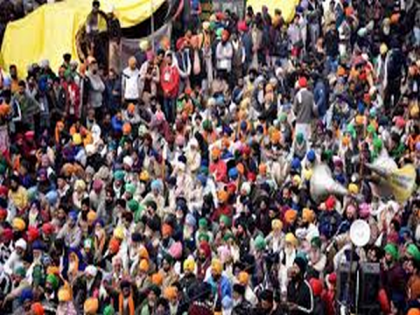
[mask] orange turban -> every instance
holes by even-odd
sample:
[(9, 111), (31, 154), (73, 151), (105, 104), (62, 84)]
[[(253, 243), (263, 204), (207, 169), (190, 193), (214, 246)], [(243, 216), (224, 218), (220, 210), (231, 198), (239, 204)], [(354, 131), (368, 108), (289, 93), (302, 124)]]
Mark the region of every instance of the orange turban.
[(399, 13), (395, 13), (393, 15), (392, 13), (390, 20), (392, 25), (393, 24), (398, 24), (400, 18), (400, 14)]
[(281, 137), (281, 133), (277, 130), (276, 130), (272, 132), (271, 137), (271, 142), (274, 144), (278, 144), (280, 141)]
[(284, 220), (285, 218), (286, 223), (291, 224), (295, 222), (297, 217), (297, 211), (290, 209), (286, 211), (284, 215)]
[(350, 143), (350, 137), (346, 136), (344, 138), (343, 136), (342, 142), (343, 146), (348, 146)]
[(129, 135), (131, 133), (132, 129), (131, 124), (127, 122), (126, 124), (125, 122), (122, 128), (123, 134), (125, 135)]
[(248, 284), (249, 280), (249, 274), (247, 272), (241, 271), (238, 275), (238, 280), (240, 284), (245, 286), (246, 285)]
[(60, 273), (59, 267), (54, 266), (50, 266), (47, 268), (47, 272), (48, 276), (50, 274), (57, 275), (57, 277)]
[(114, 254), (119, 252), (120, 245), (119, 241), (115, 238), (111, 238), (110, 242), (109, 243), (109, 249), (111, 253), (115, 253)]
[(41, 303), (37, 302), (37, 303), (32, 304), (31, 309), (33, 315), (44, 315), (44, 309)]
[(0, 116), (7, 116), (10, 112), (10, 106), (6, 104), (1, 104), (0, 107)]
[(161, 286), (163, 282), (163, 277), (161, 273), (156, 273), (152, 275), (151, 279), (152, 283), (158, 286)]
[(211, 155), (212, 159), (216, 159), (220, 157), (221, 153), (220, 149), (218, 147), (214, 147), (211, 152)]
[(169, 286), (171, 287), (167, 287), (164, 291), (164, 296), (167, 300), (171, 301), (176, 299), (178, 294), (178, 292), (177, 287), (173, 286)]
[(365, 120), (365, 117), (362, 115), (358, 115), (355, 117), (355, 121), (357, 125), (363, 125)]
[(149, 268), (149, 264), (147, 260), (146, 259), (142, 259), (140, 262), (139, 266), (139, 270), (144, 272), (148, 272)]
[(149, 260), (149, 255), (147, 250), (143, 245), (139, 250), (139, 257), (140, 259), (144, 259)]
[(135, 109), (135, 105), (132, 103), (130, 103), (127, 107), (127, 111), (130, 113), (134, 113)]
[(88, 314), (96, 314), (98, 310), (99, 306), (99, 302), (97, 298), (89, 298), (85, 301), (84, 306), (84, 312)]
[(303, 222), (308, 223), (312, 223), (315, 219), (315, 212), (308, 208), (304, 208), (302, 212), (302, 218)]
[(224, 203), (225, 202), (228, 200), (229, 196), (228, 192), (224, 190), (220, 190), (217, 195), (218, 198), (220, 202)]

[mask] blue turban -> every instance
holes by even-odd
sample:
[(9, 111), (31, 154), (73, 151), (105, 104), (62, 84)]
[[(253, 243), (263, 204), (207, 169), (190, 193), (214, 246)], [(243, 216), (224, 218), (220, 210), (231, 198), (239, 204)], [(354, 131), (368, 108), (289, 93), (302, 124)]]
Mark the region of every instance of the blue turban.
[(311, 163), (315, 161), (316, 156), (314, 150), (311, 149), (307, 154), (307, 158), (310, 163), (311, 161)]
[(236, 167), (234, 167), (230, 169), (228, 173), (228, 176), (233, 179), (237, 179), (239, 174), (239, 173)]
[(39, 250), (43, 251), (45, 248), (43, 243), (41, 243), (43, 242), (39, 240), (35, 240), (32, 245), (32, 250)]
[(357, 109), (358, 107), (358, 112), (359, 114), (363, 114), (365, 110), (365, 104), (364, 106), (363, 102), (359, 101), (358, 104)]
[(69, 214), (69, 216), (73, 221), (77, 221), (78, 215), (79, 214), (75, 211), (71, 211)]
[(151, 189), (154, 190), (159, 190), (161, 192), (163, 190), (163, 186), (161, 180), (157, 179), (155, 179), (151, 184)]
[(56, 190), (51, 190), (53, 191), (49, 191), (46, 195), (46, 198), (49, 204), (52, 205), (56, 204), (58, 199), (58, 194)]
[(205, 186), (207, 181), (207, 177), (203, 174), (198, 174), (197, 177), (199, 181), (200, 181), (203, 186)]
[(301, 163), (299, 158), (295, 158), (292, 160), (291, 167), (292, 169), (296, 170), (301, 168)]
[(246, 121), (242, 121), (240, 125), (241, 130), (246, 130), (247, 129), (247, 125), (248, 126)]
[(21, 293), (20, 298), (21, 302), (23, 303), (28, 300), (32, 301), (33, 299), (33, 293), (31, 288), (24, 288)]
[(185, 220), (185, 223), (190, 226), (195, 227), (197, 222), (196, 221), (195, 217), (190, 213), (188, 213)]

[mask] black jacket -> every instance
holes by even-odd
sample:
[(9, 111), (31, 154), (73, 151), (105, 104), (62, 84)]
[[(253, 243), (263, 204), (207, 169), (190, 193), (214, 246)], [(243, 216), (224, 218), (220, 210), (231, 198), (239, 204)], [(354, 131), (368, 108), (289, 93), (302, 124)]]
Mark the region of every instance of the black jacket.
[(287, 301), (296, 304), (298, 308), (289, 312), (290, 315), (300, 315), (313, 314), (314, 306), (314, 300), (312, 290), (309, 283), (305, 280), (301, 281), (302, 280), (296, 281), (292, 280), (288, 285), (287, 292)]

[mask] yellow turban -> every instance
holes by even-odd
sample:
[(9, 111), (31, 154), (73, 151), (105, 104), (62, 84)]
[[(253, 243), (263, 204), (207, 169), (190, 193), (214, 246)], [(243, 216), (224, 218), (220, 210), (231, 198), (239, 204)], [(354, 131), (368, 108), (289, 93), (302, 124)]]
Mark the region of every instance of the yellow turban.
[(184, 271), (194, 272), (195, 268), (195, 263), (194, 259), (190, 258), (189, 258), (185, 260), (183, 265), (184, 269)]
[(238, 275), (238, 280), (241, 285), (246, 286), (248, 284), (249, 280), (249, 274), (247, 272), (241, 271)]
[(14, 218), (12, 222), (12, 225), (14, 229), (21, 232), (25, 230), (26, 226), (26, 225), (25, 221), (21, 218)]
[(77, 145), (81, 145), (82, 143), (82, 138), (80, 134), (79, 133), (75, 133), (74, 135), (73, 133), (72, 139), (74, 144)]
[(58, 292), (58, 300), (61, 302), (67, 302), (71, 301), (72, 297), (71, 296), (71, 291), (69, 285), (67, 284), (60, 288)]
[(85, 301), (84, 306), (84, 312), (88, 314), (96, 314), (98, 310), (99, 306), (99, 302), (97, 298), (89, 298)]
[(380, 54), (384, 55), (388, 52), (388, 48), (386, 44), (384, 43), (383, 42), (380, 46)]
[(305, 179), (306, 180), (310, 180), (312, 176), (313, 172), (313, 170), (311, 169), (304, 169), (303, 171), (303, 175)]
[(143, 170), (140, 174), (139, 178), (141, 182), (142, 181), (148, 181), (150, 178), (149, 173), (145, 170)]
[(359, 190), (358, 186), (356, 184), (352, 183), (350, 185), (349, 183), (348, 190), (350, 194), (358, 194)]
[(294, 175), (292, 180), (294, 185), (299, 186), (301, 183), (301, 179), (299, 175)]
[(139, 46), (142, 51), (147, 51), (149, 48), (149, 42), (146, 40), (144, 40), (140, 42)]
[(121, 240), (123, 240), (125, 238), (124, 235), (124, 231), (123, 227), (119, 226), (114, 230), (113, 236), (118, 239)]
[(287, 233), (285, 237), (285, 241), (291, 244), (295, 247), (298, 245), (298, 241), (296, 237), (295, 237), (293, 233)]
[(75, 184), (75, 190), (80, 190), (78, 189), (84, 190), (86, 189), (86, 185), (84, 181), (80, 179), (78, 180), (76, 180), (74, 186)]
[(220, 275), (222, 273), (223, 267), (222, 262), (218, 259), (213, 259), (212, 263), (211, 264), (212, 271), (216, 274)]
[(281, 230), (283, 226), (282, 222), (280, 221), (282, 220), (276, 219), (274, 221), (273, 219), (271, 226), (272, 226), (272, 230)]
[(88, 224), (91, 225), (94, 223), (97, 217), (96, 212), (95, 212), (91, 210), (91, 211), (88, 212), (87, 217)]
[(140, 262), (139, 266), (139, 270), (144, 272), (148, 272), (149, 268), (149, 263), (146, 259), (142, 259)]

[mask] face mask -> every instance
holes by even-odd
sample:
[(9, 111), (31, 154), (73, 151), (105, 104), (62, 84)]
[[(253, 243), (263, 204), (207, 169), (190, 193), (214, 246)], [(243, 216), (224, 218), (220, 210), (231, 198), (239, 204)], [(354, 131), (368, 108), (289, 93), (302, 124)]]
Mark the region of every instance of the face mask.
[(205, 262), (206, 261), (206, 257), (204, 256), (200, 256), (199, 259), (201, 262)]

